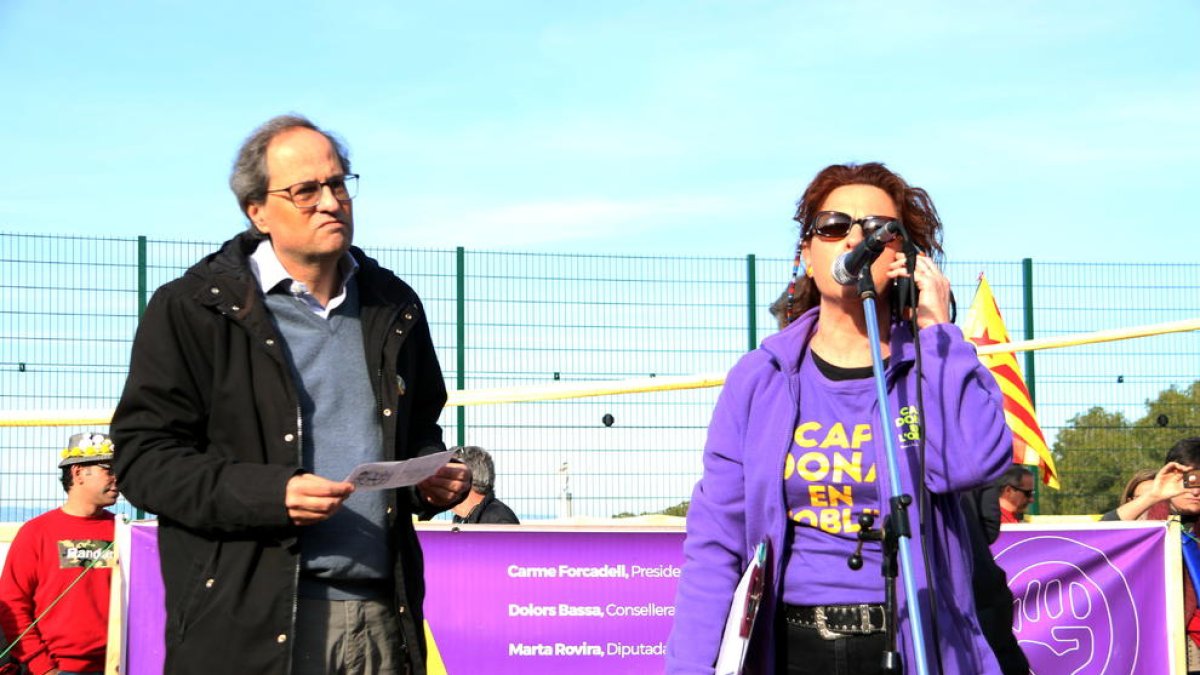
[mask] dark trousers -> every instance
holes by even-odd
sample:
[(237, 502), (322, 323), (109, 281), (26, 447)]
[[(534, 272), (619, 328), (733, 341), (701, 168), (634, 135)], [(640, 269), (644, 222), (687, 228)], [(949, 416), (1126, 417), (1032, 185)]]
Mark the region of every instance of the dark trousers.
[(882, 656), (887, 643), (884, 632), (865, 635), (850, 635), (834, 640), (824, 640), (816, 629), (796, 626), (780, 620), (776, 628), (776, 675), (876, 675), (882, 673)]

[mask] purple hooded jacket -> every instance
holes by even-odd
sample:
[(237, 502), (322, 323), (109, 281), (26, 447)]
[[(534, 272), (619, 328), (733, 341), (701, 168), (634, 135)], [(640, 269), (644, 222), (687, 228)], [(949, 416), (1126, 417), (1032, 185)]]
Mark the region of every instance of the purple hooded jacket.
[[(785, 458), (791, 446), (804, 387), (797, 372), (817, 325), (816, 307), (745, 356), (731, 370), (714, 411), (703, 456), (704, 472), (694, 491), (687, 519), (684, 567), (677, 591), (675, 620), (667, 649), (667, 673), (712, 675), (732, 592), (757, 543), (768, 538), (771, 548), (767, 586), (748, 650), (746, 673), (774, 673), (773, 632), (776, 604), (780, 596), (787, 521), (783, 482)], [(968, 534), (956, 493), (996, 480), (1012, 460), (1011, 435), (1005, 423), (1001, 393), (991, 373), (980, 363), (974, 347), (952, 323), (921, 329), (924, 406), (920, 419), (926, 436), (926, 484), (932, 504), (924, 529), (932, 544), (930, 559), (937, 584), (938, 625), (943, 673), (952, 674), (1000, 673), (1000, 669), (980, 629), (975, 614), (971, 580), (973, 569)], [(917, 405), (914, 343), (907, 325), (892, 325), (890, 364), (886, 372), (889, 413), (895, 419), (903, 407)], [(914, 654), (903, 579), (897, 581), (900, 650), (906, 672), (913, 672)], [(918, 458), (917, 444), (896, 442), (902, 490), (915, 497), (914, 472)], [(914, 534), (911, 547), (916, 585), (923, 598), (927, 587), (915, 505), (909, 511)], [(930, 671), (936, 672), (933, 636), (926, 635)], [(926, 596), (923, 616), (926, 633), (931, 631), (932, 617)], [(879, 453), (879, 477), (886, 482), (884, 454)]]

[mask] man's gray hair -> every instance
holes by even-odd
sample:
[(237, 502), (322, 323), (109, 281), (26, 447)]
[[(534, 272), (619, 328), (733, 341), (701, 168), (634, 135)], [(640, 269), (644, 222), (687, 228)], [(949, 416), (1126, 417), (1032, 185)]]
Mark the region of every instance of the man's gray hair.
[[(228, 184), (238, 200), (239, 207), (245, 215), (250, 204), (260, 204), (266, 199), (269, 180), (267, 161), (267, 149), (271, 141), (283, 132), (296, 128), (307, 128), (322, 134), (329, 140), (338, 156), (343, 172), (350, 173), (351, 167), (347, 150), (341, 140), (331, 133), (321, 129), (304, 116), (296, 114), (278, 115), (265, 122), (251, 133), (242, 144), (235, 159)], [(250, 231), (257, 231), (250, 222)]]
[(487, 496), (492, 494), (494, 487), (494, 479), (495, 473), (493, 460), (488, 452), (479, 446), (461, 446), (453, 449), (456, 453), (458, 459), (464, 462), (472, 470), (472, 489), (481, 494)]
[(997, 487), (1002, 488), (1007, 486), (1020, 491), (1023, 480), (1025, 476), (1034, 476), (1033, 471), (1023, 464), (1019, 464), (1013, 463), (997, 481)]

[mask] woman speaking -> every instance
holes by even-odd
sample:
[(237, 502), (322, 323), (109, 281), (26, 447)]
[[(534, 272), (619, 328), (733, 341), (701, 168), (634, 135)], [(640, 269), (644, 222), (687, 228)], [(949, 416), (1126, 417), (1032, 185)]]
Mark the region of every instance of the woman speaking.
[[(970, 547), (957, 493), (995, 480), (1012, 460), (1010, 432), (1006, 429), (999, 388), (959, 329), (950, 322), (950, 284), (934, 262), (941, 254), (941, 224), (928, 194), (878, 163), (833, 165), (821, 170), (801, 197), (795, 219), (801, 224), (797, 260), (784, 312), (787, 328), (767, 339), (732, 368), (713, 414), (703, 457), (704, 473), (695, 489), (688, 514), (685, 558), (667, 656), (668, 673), (712, 673), (736, 585), (760, 542), (768, 542), (765, 589), (746, 649), (745, 673), (877, 674), (886, 648), (882, 549), (879, 541), (865, 541), (857, 571), (846, 562), (857, 552), (860, 515), (887, 515), (885, 434), (893, 434), (901, 491), (918, 499), (926, 491), (926, 508), (911, 507), (913, 569), (900, 569), (900, 575), (914, 575), (924, 616), (926, 654), (933, 673), (999, 673), (999, 668), (978, 626), (972, 601)], [(868, 317), (854, 282), (843, 286), (832, 272), (838, 259), (882, 228), (900, 233), (866, 270), (879, 299), (877, 315)], [(881, 428), (866, 321), (876, 322), (879, 330), (891, 424)], [(898, 582), (898, 649), (906, 673), (915, 672), (908, 597)], [(891, 310), (895, 286), (913, 283), (919, 292), (915, 310)], [(900, 243), (905, 238), (921, 250), (912, 269)]]

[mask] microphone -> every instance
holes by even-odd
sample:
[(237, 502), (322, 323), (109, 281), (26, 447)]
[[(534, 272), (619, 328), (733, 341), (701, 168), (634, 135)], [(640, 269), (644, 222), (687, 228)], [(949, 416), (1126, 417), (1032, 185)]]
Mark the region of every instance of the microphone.
[(853, 250), (838, 257), (832, 267), (832, 278), (841, 285), (851, 285), (855, 284), (864, 267), (867, 267), (876, 260), (883, 251), (887, 243), (895, 239), (901, 228), (896, 220), (892, 220), (872, 233), (861, 241)]

